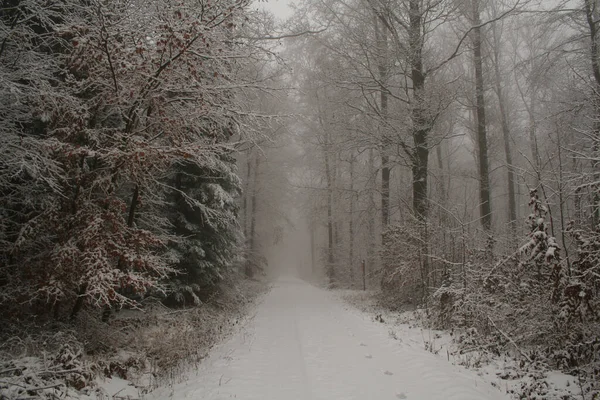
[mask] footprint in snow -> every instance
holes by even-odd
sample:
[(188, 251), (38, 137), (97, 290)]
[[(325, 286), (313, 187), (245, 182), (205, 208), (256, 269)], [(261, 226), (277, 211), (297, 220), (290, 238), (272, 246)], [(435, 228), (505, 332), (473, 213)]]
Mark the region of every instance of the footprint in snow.
[(368, 346), (366, 344), (361, 342), (360, 345), (360, 346), (364, 347)]
[(366, 353), (365, 358), (370, 359), (374, 358), (373, 357), (371, 354), (367, 354)]
[(383, 373), (386, 375), (390, 375), (389, 376), (393, 375), (393, 373), (387, 370)]
[(405, 393), (399, 393), (395, 395), (397, 396), (396, 397), (399, 399), (407, 399), (407, 397)]

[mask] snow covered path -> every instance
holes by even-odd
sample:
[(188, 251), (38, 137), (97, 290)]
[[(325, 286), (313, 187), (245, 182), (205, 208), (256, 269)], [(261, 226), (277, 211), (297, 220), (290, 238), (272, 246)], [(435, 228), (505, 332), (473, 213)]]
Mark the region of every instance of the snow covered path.
[(236, 398), (243, 400), (390, 400), (400, 399), (421, 400), (496, 400), (508, 398), (482, 380), (473, 372), (454, 366), (424, 350), (422, 344), (409, 343), (391, 338), (386, 327), (340, 301), (333, 294), (293, 278), (279, 279), (259, 306), (256, 314), (242, 331), (216, 349), (187, 382), (157, 391), (150, 397), (157, 399), (201, 399), (220, 400)]

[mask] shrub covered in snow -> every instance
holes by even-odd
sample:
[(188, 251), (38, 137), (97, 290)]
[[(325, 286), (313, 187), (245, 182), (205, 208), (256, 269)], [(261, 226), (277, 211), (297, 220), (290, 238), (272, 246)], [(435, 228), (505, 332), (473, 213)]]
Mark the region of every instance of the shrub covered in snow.
[(84, 360), (84, 350), (82, 344), (76, 340), (72, 334), (59, 333), (52, 335), (42, 335), (35, 337), (20, 338), (14, 337), (6, 341), (0, 349), (0, 399), (14, 399), (31, 398), (50, 399), (63, 398), (85, 388), (89, 388), (93, 385), (94, 375), (90, 364)]
[(421, 273), (417, 230), (413, 227), (392, 227), (388, 230), (382, 258), (384, 263), (383, 302), (396, 309), (409, 298), (425, 309), (428, 324), (435, 328), (451, 329), (460, 351), (468, 355), (468, 366), (481, 367), (485, 362), (501, 355), (514, 358), (517, 370), (505, 375), (511, 379), (523, 379), (521, 387), (513, 390), (518, 399), (552, 398), (555, 394), (546, 377), (548, 370), (557, 369), (574, 376), (581, 386), (574, 392), (583, 392), (585, 399), (600, 395), (600, 277), (600, 236), (597, 232), (579, 228), (571, 222), (566, 233), (572, 238), (574, 246), (567, 257), (553, 236), (549, 209), (538, 196), (537, 190), (531, 190), (529, 204), (531, 211), (526, 221), (527, 235), (520, 246), (514, 246), (511, 238), (493, 237), (480, 231), (468, 231), (466, 225), (462, 224), (429, 228), (431, 242), (429, 258), (429, 289), (423, 302), (414, 295), (424, 279)]
[(424, 228), (419, 222), (412, 225), (400, 226), (390, 225), (383, 234), (383, 242), (381, 254), (382, 265), (381, 278), (381, 288), (385, 295), (389, 297), (389, 302), (399, 305), (406, 303), (420, 303), (426, 294), (424, 290), (424, 282), (422, 274), (422, 241), (420, 233)]
[[(525, 370), (540, 371), (521, 391), (521, 398), (544, 398), (549, 386), (544, 383), (544, 371), (557, 368), (582, 380), (582, 390), (585, 395), (598, 396), (600, 392), (598, 385), (600, 366), (600, 323), (596, 310), (599, 304), (598, 281), (591, 272), (599, 264), (592, 262), (595, 247), (592, 232), (588, 240), (583, 232), (577, 232), (571, 227), (571, 233), (578, 243), (577, 254), (571, 264), (561, 257), (561, 251), (555, 238), (551, 236), (548, 218), (548, 209), (539, 198), (536, 190), (532, 190), (529, 203), (532, 212), (527, 219), (528, 234), (527, 241), (514, 253), (500, 258), (491, 265), (485, 259), (473, 260), (475, 267), (466, 277), (464, 291), (455, 286), (458, 295), (450, 318), (454, 327), (477, 327), (477, 335), (471, 340), (476, 340), (476, 346), (485, 351), (510, 354), (519, 360)], [(441, 315), (447, 311), (440, 302), (436, 309)], [(465, 342), (467, 347), (472, 347), (475, 343)]]
[(77, 1), (48, 2), (31, 0), (0, 6), (0, 23), (3, 34), (0, 67), (1, 114), (0, 165), (0, 260), (3, 269), (0, 284), (0, 311), (5, 319), (30, 314), (59, 317), (76, 317), (83, 307), (107, 308), (134, 307), (149, 290), (157, 291), (172, 275), (185, 273), (188, 283), (214, 285), (233, 264), (240, 235), (237, 219), (236, 199), (240, 191), (232, 145), (227, 142), (246, 125), (236, 102), (235, 83), (241, 79), (244, 67), (241, 56), (247, 49), (243, 43), (232, 44), (231, 39), (242, 26), (247, 1), (208, 2), (199, 13), (195, 1), (145, 0), (132, 7), (129, 1), (81, 4)]
[[(235, 163), (236, 145), (248, 140), (248, 106), (238, 103), (238, 95), (252, 86), (244, 59), (261, 56), (243, 40), (233, 40), (246, 26), (248, 1), (229, 0), (201, 2), (186, 0), (47, 1), (25, 0), (0, 3), (0, 285), (0, 341), (2, 345), (0, 390), (22, 398), (54, 393), (58, 396), (90, 386), (91, 371), (123, 374), (122, 370), (141, 367), (149, 357), (137, 354), (128, 360), (103, 363), (119, 346), (130, 347), (145, 334), (151, 318), (138, 318), (139, 332), (130, 325), (117, 330), (115, 320), (172, 293), (180, 305), (202, 306), (224, 294), (218, 285), (234, 276), (240, 236), (236, 201), (241, 191)], [(194, 328), (209, 342), (215, 336), (207, 333), (225, 325), (219, 311), (214, 318), (197, 311), (200, 316), (182, 321), (182, 332), (195, 339), (188, 345), (201, 347), (200, 338), (189, 332)], [(161, 348), (173, 350), (169, 366), (187, 355), (177, 345), (167, 346), (168, 339), (185, 342), (176, 332), (167, 328)], [(74, 332), (62, 347), (44, 348), (45, 336), (67, 331)], [(15, 353), (23, 344), (17, 340), (35, 332), (26, 351)], [(106, 317), (111, 310), (122, 312), (112, 320)]]

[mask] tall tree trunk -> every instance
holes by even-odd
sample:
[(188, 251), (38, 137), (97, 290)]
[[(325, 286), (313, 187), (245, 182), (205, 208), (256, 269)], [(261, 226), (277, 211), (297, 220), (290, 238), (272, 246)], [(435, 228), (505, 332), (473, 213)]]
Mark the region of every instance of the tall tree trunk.
[(342, 235), (341, 228), (343, 225), (340, 221), (340, 215), (343, 206), (340, 200), (339, 186), (341, 183), (341, 172), (342, 168), (339, 164), (339, 157), (336, 151), (335, 154), (331, 159), (331, 165), (333, 170), (332, 175), (333, 180), (332, 185), (332, 194), (333, 202), (332, 200), (333, 215), (334, 249), (334, 260), (340, 253)]
[(585, 0), (585, 10), (590, 36), (590, 55), (593, 75), (595, 82), (593, 105), (595, 109), (593, 127), (591, 164), (592, 170), (592, 180), (597, 183), (592, 188), (593, 192), (592, 207), (592, 229), (597, 229), (600, 219), (600, 185), (596, 182), (600, 182), (600, 59), (598, 38), (597, 5), (596, 1), (592, 0)]
[(255, 238), (256, 230), (257, 202), (258, 188), (259, 173), (260, 163), (260, 156), (258, 153), (255, 158), (254, 167), (254, 172), (253, 187), (251, 199), (250, 231), (249, 234), (249, 248), (251, 252), (255, 251), (256, 242)]
[[(534, 188), (538, 187), (540, 183), (541, 160), (539, 154), (536, 133), (536, 118), (535, 120), (537, 93), (538, 85), (536, 61), (535, 58), (530, 61), (530, 69), (528, 78), (529, 82), (529, 95), (526, 94), (519, 83), (519, 79), (515, 68), (515, 83), (528, 115), (528, 132), (531, 157), (530, 164), (534, 171)], [(532, 54), (536, 52), (532, 49), (530, 51)], [(520, 193), (520, 185), (518, 189)]]
[(254, 257), (256, 250), (256, 242), (255, 238), (256, 232), (257, 203), (258, 189), (258, 185), (260, 162), (260, 154), (256, 153), (254, 163), (253, 185), (251, 199), (251, 204), (250, 227), (247, 247), (249, 255), (247, 260), (245, 273), (248, 277), (252, 277), (254, 273)]
[(491, 230), (491, 210), (490, 193), (489, 170), (487, 135), (484, 92), (483, 66), (482, 55), (482, 37), (480, 23), (479, 0), (472, 0), (473, 25), (472, 36), (475, 73), (476, 105), (477, 125), (477, 137), (480, 184), (480, 215), (483, 228), (486, 230)]
[(378, 69), (380, 85), (380, 110), (383, 123), (380, 132), (382, 136), (381, 141), (381, 203), (382, 233), (389, 223), (390, 189), (390, 173), (388, 149), (389, 143), (387, 139), (388, 99), (387, 87), (388, 71), (388, 44), (387, 29), (381, 28), (377, 16), (375, 19), (375, 30), (377, 43), (378, 57), (377, 65)]
[(374, 268), (375, 260), (375, 248), (376, 244), (375, 241), (376, 205), (375, 196), (376, 184), (375, 161), (374, 149), (370, 148), (368, 155), (368, 180), (369, 184), (368, 197), (367, 226), (368, 230), (367, 253), (367, 263), (366, 268), (370, 269)]
[(381, 159), (382, 165), (382, 171), (381, 176), (382, 180), (381, 185), (381, 206), (382, 226), (382, 230), (385, 230), (389, 223), (389, 215), (390, 193), (390, 175), (389, 160), (389, 156), (382, 153)]
[(315, 224), (312, 216), (311, 215), (310, 228), (309, 226), (310, 232), (310, 239), (311, 261), (311, 271), (313, 278), (314, 276), (316, 271), (315, 258)]
[(445, 182), (444, 171), (444, 167), (442, 149), (442, 143), (436, 146), (436, 153), (438, 168), (440, 170), (439, 187), (441, 203), (445, 205), (447, 198), (447, 191)]
[(426, 117), (425, 90), (425, 76), (423, 70), (422, 50), (423, 40), (421, 32), (422, 26), (422, 17), (420, 7), (420, 0), (410, 0), (410, 50), (411, 74), (413, 89), (413, 108), (412, 115), (414, 150), (412, 161), (413, 208), (416, 215), (420, 220), (426, 221), (428, 212), (427, 196), (428, 174), (428, 159), (429, 155), (428, 140), (428, 134), (431, 129)]
[(350, 204), (349, 227), (349, 256), (350, 278), (351, 283), (353, 284), (355, 276), (354, 272), (354, 227), (353, 223), (354, 215), (355, 202), (354, 185), (354, 156), (352, 153), (350, 160), (350, 186), (349, 190), (350, 194)]
[(246, 243), (248, 243), (248, 207), (250, 192), (251, 170), (252, 170), (251, 165), (251, 152), (248, 152), (247, 165), (245, 188), (243, 195), (243, 203), (242, 207), (243, 211), (243, 232)]
[[(259, 154), (257, 153), (254, 160), (254, 171), (252, 167), (252, 155), (251, 152), (248, 156), (247, 165), (247, 174), (246, 191), (243, 204), (244, 208), (244, 228), (246, 255), (246, 260), (245, 273), (247, 277), (252, 277), (254, 274), (254, 267), (253, 263), (255, 262), (254, 252), (255, 242), (254, 238), (255, 234), (257, 185), (258, 181)], [(248, 216), (248, 208), (250, 208), (250, 212)], [(251, 193), (250, 191), (250, 187), (252, 187)]]
[(331, 141), (329, 128), (326, 124), (324, 117), (324, 113), (321, 107), (318, 91), (315, 92), (317, 105), (319, 110), (318, 120), (323, 134), (323, 141), (322, 145), (325, 168), (327, 191), (327, 228), (328, 244), (327, 259), (326, 274), (329, 281), (329, 285), (334, 286), (335, 276), (334, 236), (334, 222), (333, 218), (334, 188), (334, 171), (331, 160)]
[(333, 206), (333, 180), (331, 167), (328, 132), (325, 132), (326, 141), (324, 155), (326, 179), (327, 183), (327, 223), (328, 239), (327, 268), (326, 270), (330, 285), (334, 284), (335, 275), (334, 260), (335, 262), (334, 253), (334, 241)]
[(494, 48), (493, 52), (494, 56), (495, 88), (499, 103), (500, 112), (506, 163), (507, 171), (508, 207), (508, 218), (510, 229), (514, 237), (516, 237), (517, 225), (517, 217), (515, 191), (515, 173), (513, 164), (512, 153), (510, 138), (510, 128), (506, 106), (506, 100), (503, 92), (502, 83), (502, 79), (500, 71), (500, 62), (501, 42), (496, 23), (494, 23), (492, 29), (494, 40)]
[(528, 115), (529, 119), (528, 128), (531, 156), (535, 175), (534, 180), (534, 186), (537, 187), (540, 185), (541, 166), (541, 160), (538, 147), (537, 140), (535, 112), (536, 112), (536, 93), (537, 91), (534, 83), (532, 83), (530, 93), (530, 102), (527, 108)]
[(412, 130), (414, 145), (414, 152), (412, 156), (412, 170), (413, 210), (418, 220), (422, 223), (421, 230), (421, 246), (420, 251), (423, 298), (426, 298), (429, 285), (429, 238), (427, 226), (428, 218), (428, 161), (429, 157), (428, 136), (431, 129), (430, 122), (427, 117), (427, 107), (425, 101), (425, 76), (423, 69), (422, 49), (423, 45), (422, 27), (423, 19), (420, 0), (410, 0), (409, 4), (410, 20), (409, 42), (411, 73), (413, 91)]
[(557, 151), (559, 167), (558, 187), (560, 220), (561, 226), (560, 233), (561, 231), (561, 242), (562, 248), (565, 254), (565, 258), (567, 263), (567, 272), (568, 276), (571, 276), (571, 262), (569, 254), (569, 246), (567, 246), (566, 238), (565, 234), (566, 230), (565, 223), (565, 195), (564, 191), (565, 187), (564, 182), (563, 160), (562, 153), (561, 132), (556, 128), (557, 147)]
[[(440, 174), (438, 180), (440, 199), (440, 203), (444, 209), (447, 209), (447, 191), (445, 183), (443, 158), (442, 147), (443, 141), (436, 146), (436, 155), (438, 167)], [(439, 217), (439, 223), (442, 227), (441, 232), (441, 247), (437, 247), (442, 253), (445, 258), (446, 256), (445, 252), (447, 248), (447, 234), (448, 220), (448, 216), (446, 212), (442, 212)], [(432, 272), (432, 286), (437, 288), (438, 267)]]

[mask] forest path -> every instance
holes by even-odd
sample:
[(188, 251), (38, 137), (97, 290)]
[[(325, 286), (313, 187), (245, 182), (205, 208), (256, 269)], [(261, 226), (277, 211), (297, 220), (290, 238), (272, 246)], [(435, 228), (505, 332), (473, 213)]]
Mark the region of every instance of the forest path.
[(386, 326), (373, 321), (366, 315), (345, 304), (331, 293), (294, 278), (280, 278), (258, 306), (255, 315), (241, 331), (213, 351), (211, 355), (186, 382), (176, 385), (170, 390), (160, 389), (149, 397), (158, 399), (259, 400), (391, 400), (399, 399), (424, 400), (496, 400), (508, 398), (472, 372), (456, 366), (424, 350), (422, 344), (409, 343), (391, 338)]

